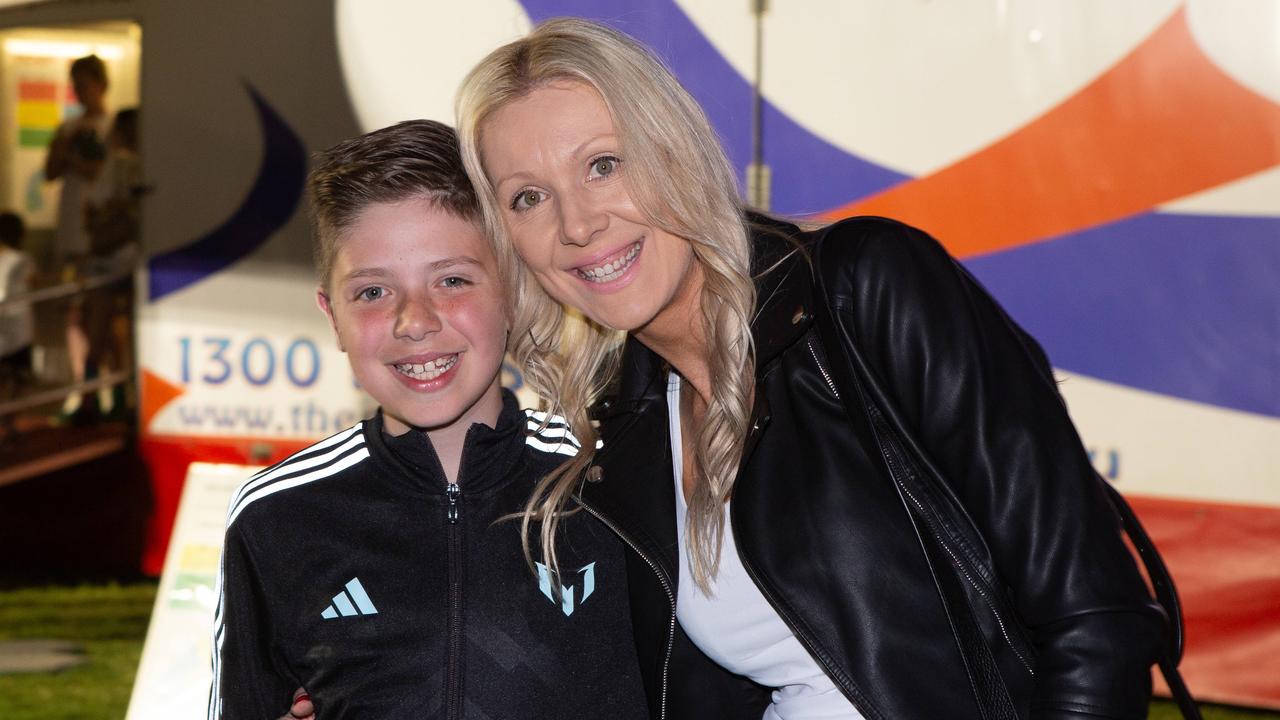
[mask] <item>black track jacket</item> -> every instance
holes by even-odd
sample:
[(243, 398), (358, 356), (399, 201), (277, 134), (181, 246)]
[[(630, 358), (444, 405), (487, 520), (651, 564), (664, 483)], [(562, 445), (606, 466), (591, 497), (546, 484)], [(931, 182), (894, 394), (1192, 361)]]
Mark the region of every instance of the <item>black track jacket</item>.
[(240, 488), (230, 505), (213, 633), (214, 678), (208, 718), (264, 720), (281, 716), (298, 686), (309, 690), (319, 718), (647, 718), (631, 631), (623, 551), (620, 541), (586, 512), (566, 518), (558, 546), (562, 592), (554, 592), (555, 579), (544, 568), (531, 575), (522, 557), (518, 522), (498, 519), (522, 508), (535, 482), (577, 450), (562, 421), (538, 430), (541, 415), (520, 409), (509, 392), (496, 430), (477, 423), (468, 432), (457, 485), (447, 483), (430, 443), (422, 433), (386, 437), (380, 415), (322, 441), (253, 477)]

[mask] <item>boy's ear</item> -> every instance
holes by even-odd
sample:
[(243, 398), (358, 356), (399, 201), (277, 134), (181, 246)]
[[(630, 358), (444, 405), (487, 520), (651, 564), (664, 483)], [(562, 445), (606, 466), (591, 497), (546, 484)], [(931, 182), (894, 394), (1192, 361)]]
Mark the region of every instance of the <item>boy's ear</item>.
[(316, 294), (316, 301), (317, 305), (327, 318), (332, 329), (340, 351), (345, 352), (340, 333), (339, 333), (331, 305), (330, 298), (323, 287), (317, 287)]

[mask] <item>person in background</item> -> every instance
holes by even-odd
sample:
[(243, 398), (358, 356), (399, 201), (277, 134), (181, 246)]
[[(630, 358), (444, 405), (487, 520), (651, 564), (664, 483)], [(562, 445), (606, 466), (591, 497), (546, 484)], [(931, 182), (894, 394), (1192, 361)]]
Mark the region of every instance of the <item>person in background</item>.
[[(75, 59), (70, 68), (70, 78), (74, 93), (82, 109), (81, 115), (63, 122), (53, 136), (45, 162), (45, 177), (47, 181), (62, 180), (52, 258), (55, 270), (65, 282), (83, 274), (90, 251), (89, 238), (85, 224), (86, 203), (106, 157), (105, 137), (108, 120), (106, 101), (108, 78), (105, 62), (95, 54)], [(88, 378), (90, 343), (83, 322), (84, 313), (83, 300), (71, 302), (67, 312), (66, 341), (73, 382), (80, 383)], [(82, 419), (82, 394), (74, 390), (67, 398), (61, 411), (66, 418)]]
[(53, 136), (45, 161), (45, 177), (47, 181), (61, 180), (54, 253), (55, 269), (64, 274), (80, 270), (79, 264), (89, 255), (90, 249), (84, 216), (86, 203), (106, 157), (105, 137), (109, 118), (106, 105), (108, 78), (105, 62), (94, 54), (74, 60), (69, 71), (74, 94), (83, 109), (79, 115), (62, 123)]
[[(117, 112), (107, 137), (106, 159), (86, 204), (84, 221), (91, 242), (87, 270), (89, 275), (128, 273), (137, 260), (142, 193), (141, 160), (138, 149), (138, 109), (130, 108)], [(84, 297), (83, 313), (88, 353), (85, 366), (94, 368), (99, 376), (132, 367), (132, 330), (131, 326), (133, 293), (132, 276), (127, 275), (111, 283), (88, 291)], [(123, 409), (128, 395), (124, 384), (98, 389), (98, 408), (103, 415), (110, 416), (113, 411)]]
[[(31, 380), (32, 349), (34, 325), (32, 306), (24, 302), (10, 303), (0, 306), (0, 402), (10, 400), (17, 396), (23, 385)], [(0, 213), (0, 304), (28, 291), (34, 268), (32, 259), (24, 250), (25, 224), (19, 216), (11, 212)], [(0, 416), (0, 444), (11, 438), (14, 415)]]
[(139, 134), (139, 114), (137, 108), (128, 108), (117, 112), (106, 140), (106, 155), (101, 171), (87, 199), (85, 211), (85, 225), (89, 238), (89, 252), (96, 270), (109, 271), (127, 268), (136, 256), (139, 231), (140, 199), (144, 192), (138, 140)]

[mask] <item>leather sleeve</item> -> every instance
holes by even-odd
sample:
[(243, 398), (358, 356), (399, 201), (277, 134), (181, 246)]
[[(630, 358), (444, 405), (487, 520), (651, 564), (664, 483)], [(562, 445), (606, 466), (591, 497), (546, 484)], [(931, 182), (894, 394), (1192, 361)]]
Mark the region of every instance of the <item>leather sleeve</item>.
[(821, 239), (822, 272), (837, 318), (870, 369), (874, 383), (986, 541), (991, 560), (1036, 648), (1036, 678), (1031, 718), (1145, 718), (1150, 694), (1150, 668), (1163, 641), (1163, 614), (1151, 598), (1122, 537), (1121, 523), (1105, 494), (1034, 342), (1018, 328), (983, 288), (930, 237), (916, 229), (882, 218), (857, 218), (828, 227)]

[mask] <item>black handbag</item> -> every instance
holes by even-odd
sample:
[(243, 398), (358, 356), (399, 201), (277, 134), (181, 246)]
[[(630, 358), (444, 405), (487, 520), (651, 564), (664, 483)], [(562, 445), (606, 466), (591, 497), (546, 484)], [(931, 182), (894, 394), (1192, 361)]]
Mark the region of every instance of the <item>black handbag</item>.
[[(957, 559), (935, 537), (973, 526), (964, 518), (948, 518), (949, 504), (928, 501), (935, 493), (930, 487), (932, 475), (915, 471), (903, 441), (901, 429), (878, 407), (886, 398), (866, 398), (865, 407), (856, 403), (865, 396), (847, 361), (849, 357), (823, 285), (814, 268), (815, 322), (834, 384), (849, 417), (868, 416), (888, 464), (899, 471), (892, 473), (899, 494), (911, 517), (949, 615), (983, 713), (987, 720), (1017, 720), (1018, 716), (991, 652), (973, 616), (957, 574), (966, 572)], [(1165, 563), (1129, 504), (1111, 484), (1095, 473), (1112, 503), (1150, 579), (1155, 599), (1169, 617), (1168, 643), (1157, 663), (1181, 712), (1186, 720), (1203, 720), (1199, 710), (1177, 668), (1183, 654), (1183, 618), (1176, 588)], [(1054, 383), (1051, 368), (1039, 345), (1010, 319), (1009, 324), (1050, 383)], [(938, 572), (947, 567), (951, 572)]]

